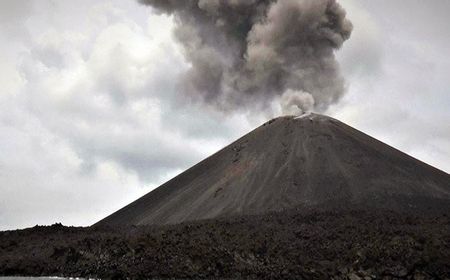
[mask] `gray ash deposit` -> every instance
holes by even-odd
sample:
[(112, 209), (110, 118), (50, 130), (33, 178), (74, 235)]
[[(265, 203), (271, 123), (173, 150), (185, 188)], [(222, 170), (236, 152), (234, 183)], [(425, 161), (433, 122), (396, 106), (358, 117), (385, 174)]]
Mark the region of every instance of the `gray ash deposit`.
[[(330, 117), (316, 114), (306, 114), (300, 117), (281, 117), (270, 121), (141, 198), (99, 222), (100, 226), (128, 225), (173, 224), (188, 221), (240, 215), (262, 214), (271, 211), (279, 211), (296, 207), (335, 206), (340, 208), (350, 205), (363, 205), (379, 209), (400, 210), (421, 209), (449, 204), (450, 198), (450, 176)], [(430, 199), (439, 203), (427, 204)]]

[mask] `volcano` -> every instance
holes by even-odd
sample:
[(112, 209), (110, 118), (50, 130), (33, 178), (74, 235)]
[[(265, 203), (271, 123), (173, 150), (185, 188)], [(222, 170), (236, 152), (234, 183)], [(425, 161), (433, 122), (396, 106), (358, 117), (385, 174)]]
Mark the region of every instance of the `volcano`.
[(350, 207), (356, 205), (373, 209), (379, 208), (397, 211), (413, 209), (437, 208), (450, 205), (450, 175), (424, 163), (365, 134), (333, 118), (316, 114), (308, 114), (298, 117), (287, 116), (273, 119), (149, 193), (97, 223), (102, 226), (133, 225), (174, 224), (189, 221), (231, 216), (260, 214), (289, 209), (335, 207)]

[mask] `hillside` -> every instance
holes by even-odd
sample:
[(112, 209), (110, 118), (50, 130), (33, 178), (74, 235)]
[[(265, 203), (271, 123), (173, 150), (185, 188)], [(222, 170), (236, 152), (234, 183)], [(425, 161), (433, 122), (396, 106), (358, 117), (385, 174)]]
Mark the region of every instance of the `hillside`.
[(354, 205), (404, 211), (415, 209), (439, 208), (450, 204), (450, 175), (415, 159), (335, 119), (317, 114), (309, 114), (299, 117), (279, 117), (268, 122), (139, 199), (99, 222), (97, 225), (131, 225), (171, 224), (189, 221), (228, 216), (257, 214), (299, 207), (348, 207)]

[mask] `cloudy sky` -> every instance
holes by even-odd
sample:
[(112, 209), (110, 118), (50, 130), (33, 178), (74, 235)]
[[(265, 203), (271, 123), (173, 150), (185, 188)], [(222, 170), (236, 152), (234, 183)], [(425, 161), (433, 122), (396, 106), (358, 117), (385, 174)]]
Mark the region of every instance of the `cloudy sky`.
[[(156, 14), (150, 7), (142, 6), (133, 0), (0, 0), (0, 230), (61, 222), (67, 225), (89, 225), (130, 202), (267, 120), (269, 114), (241, 111), (224, 113), (181, 97), (175, 83), (189, 66), (178, 43), (173, 38), (174, 21), (171, 17)], [(450, 59), (448, 48), (450, 41), (449, 0), (422, 1), (418, 0), (341, 0), (354, 27), (352, 36), (337, 53), (349, 90), (340, 102), (330, 107), (327, 113), (419, 159), (450, 173)]]

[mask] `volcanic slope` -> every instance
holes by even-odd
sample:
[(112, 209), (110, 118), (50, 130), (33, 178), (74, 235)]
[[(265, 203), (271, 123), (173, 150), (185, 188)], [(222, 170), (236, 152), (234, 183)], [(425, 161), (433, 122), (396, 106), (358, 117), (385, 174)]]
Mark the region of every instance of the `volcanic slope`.
[(95, 224), (104, 226), (125, 225), (172, 224), (188, 221), (235, 215), (249, 215), (300, 207), (312, 208), (326, 206), (346, 207), (357, 205), (395, 210), (446, 206), (450, 206), (450, 175), (413, 158), (335, 119), (317, 114), (311, 114), (298, 117), (282, 117), (271, 120), (243, 137), (132, 203)]

